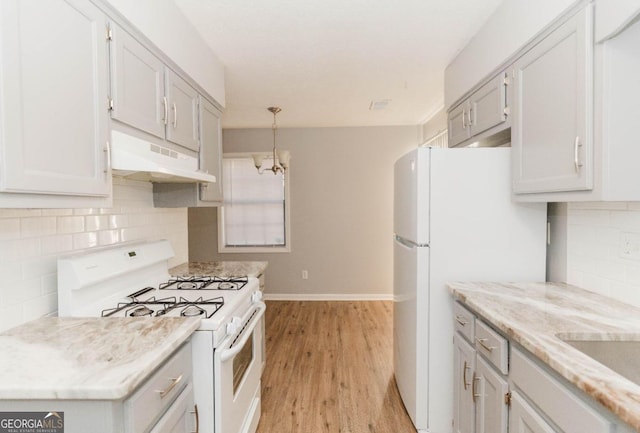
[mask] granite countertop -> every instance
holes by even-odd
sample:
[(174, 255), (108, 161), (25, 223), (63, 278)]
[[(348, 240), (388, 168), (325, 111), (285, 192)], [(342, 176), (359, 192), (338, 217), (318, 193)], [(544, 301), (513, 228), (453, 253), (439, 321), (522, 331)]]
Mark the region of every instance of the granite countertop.
[(239, 277), (247, 276), (250, 277), (257, 277), (263, 273), (268, 266), (268, 262), (264, 261), (224, 261), (202, 262), (195, 262), (191, 261), (174, 267), (169, 270), (170, 274), (174, 276), (189, 275), (204, 275), (217, 276), (222, 278)]
[(113, 400), (125, 398), (174, 352), (199, 326), (200, 318), (67, 318), (45, 317), (0, 333), (0, 399), (102, 399)]
[(448, 286), (456, 299), (460, 300), (510, 338), (534, 354), (558, 373), (640, 432), (640, 386), (623, 377), (564, 342), (559, 338), (582, 340), (627, 340), (640, 341), (640, 309), (623, 303), (570, 285), (558, 283), (503, 284), (495, 283), (449, 283)]

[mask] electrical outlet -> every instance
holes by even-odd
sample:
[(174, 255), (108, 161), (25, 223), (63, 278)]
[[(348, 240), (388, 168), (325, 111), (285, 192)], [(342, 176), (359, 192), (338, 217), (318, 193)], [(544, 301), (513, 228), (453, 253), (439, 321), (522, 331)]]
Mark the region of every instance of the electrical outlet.
[(640, 260), (640, 233), (633, 233), (625, 232), (621, 234), (620, 251), (620, 257), (628, 259)]
[(307, 280), (309, 276), (308, 275), (308, 270), (302, 270), (302, 278), (303, 280)]

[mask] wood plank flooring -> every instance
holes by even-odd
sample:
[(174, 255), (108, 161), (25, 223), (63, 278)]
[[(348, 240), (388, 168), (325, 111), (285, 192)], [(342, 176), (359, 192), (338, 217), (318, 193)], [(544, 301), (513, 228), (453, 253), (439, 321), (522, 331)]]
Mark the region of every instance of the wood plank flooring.
[(400, 399), (393, 375), (393, 355), (392, 302), (384, 301), (268, 301), (266, 316), (266, 366), (262, 381), (262, 414), (257, 433), (416, 433)]

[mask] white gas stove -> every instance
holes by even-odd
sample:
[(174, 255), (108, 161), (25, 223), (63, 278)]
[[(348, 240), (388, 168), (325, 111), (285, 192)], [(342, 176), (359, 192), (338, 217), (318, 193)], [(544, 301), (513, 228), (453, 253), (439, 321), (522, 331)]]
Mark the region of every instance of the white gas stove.
[(154, 317), (167, 316), (202, 317), (201, 325), (192, 338), (195, 402), (199, 408), (200, 433), (255, 433), (260, 415), (260, 381), (262, 365), (263, 326), (258, 326), (266, 308), (263, 302), (257, 278), (240, 277), (224, 279), (211, 276), (189, 276), (171, 277), (168, 272), (168, 261), (174, 254), (169, 241), (162, 240), (120, 246), (58, 259), (58, 296), (60, 316), (93, 317), (147, 317), (152, 321)]

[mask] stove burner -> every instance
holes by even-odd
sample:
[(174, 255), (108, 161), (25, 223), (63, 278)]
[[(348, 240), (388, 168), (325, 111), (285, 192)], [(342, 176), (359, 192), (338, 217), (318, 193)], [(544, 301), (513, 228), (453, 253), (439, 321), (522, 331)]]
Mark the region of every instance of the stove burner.
[(133, 317), (137, 317), (150, 316), (153, 314), (153, 310), (144, 305), (143, 305), (136, 307), (132, 310), (129, 311), (128, 316)]
[(206, 311), (200, 307), (197, 306), (192, 304), (187, 306), (181, 311), (180, 315), (186, 317), (192, 317), (196, 316), (205, 315)]
[(179, 290), (241, 290), (248, 282), (248, 277), (234, 277), (226, 278), (206, 276), (182, 276), (171, 278), (166, 283), (162, 283), (158, 286), (160, 290), (168, 289)]

